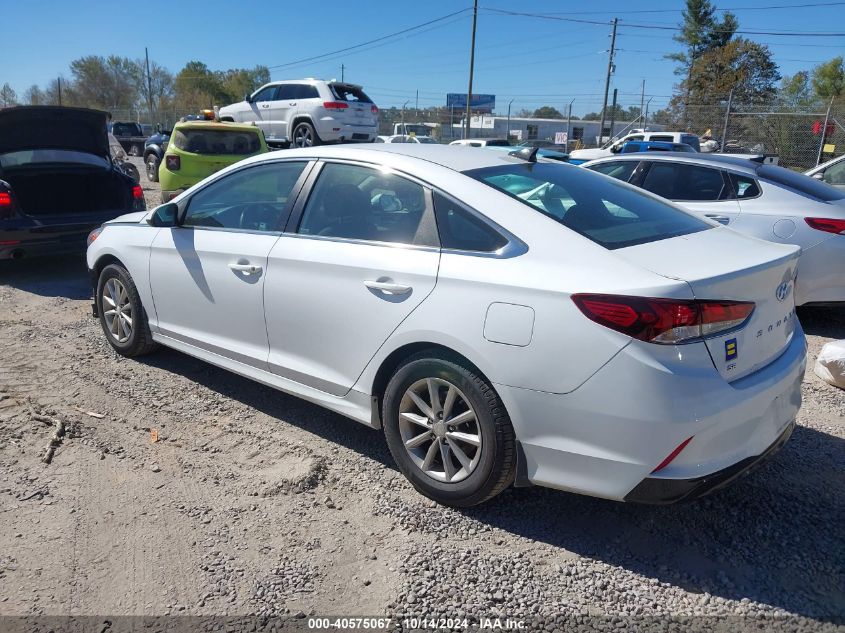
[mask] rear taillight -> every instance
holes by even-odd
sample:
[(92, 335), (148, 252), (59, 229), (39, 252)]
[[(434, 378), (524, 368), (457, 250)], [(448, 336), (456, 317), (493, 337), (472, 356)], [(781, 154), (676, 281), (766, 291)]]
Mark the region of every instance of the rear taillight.
[(811, 228), (829, 233), (840, 234), (845, 234), (845, 219), (834, 219), (824, 218), (808, 217), (804, 220)]
[(595, 294), (575, 294), (572, 299), (585, 316), (597, 323), (642, 341), (664, 344), (681, 343), (710, 336), (736, 328), (745, 323), (755, 308), (754, 302), (667, 299)]
[(12, 203), (10, 194), (6, 192), (0, 192), (0, 207), (10, 207)]
[(132, 189), (133, 198), (136, 200), (143, 199), (144, 196), (142, 187), (139, 185), (135, 185)]
[(165, 155), (165, 165), (167, 170), (174, 171), (178, 171), (181, 166), (181, 161), (179, 155)]
[(0, 192), (0, 219), (7, 219), (15, 216), (13, 203), (10, 192)]
[(371, 112), (374, 114), (378, 114), (379, 110), (377, 106), (376, 105), (372, 105), (371, 108)]
[(334, 110), (348, 109), (348, 103), (340, 101), (334, 101), (332, 102), (324, 102), (323, 106), (327, 109)]

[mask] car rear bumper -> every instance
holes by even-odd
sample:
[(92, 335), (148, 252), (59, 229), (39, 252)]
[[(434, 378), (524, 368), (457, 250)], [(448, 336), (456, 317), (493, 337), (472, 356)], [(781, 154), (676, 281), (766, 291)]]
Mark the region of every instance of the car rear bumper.
[(377, 136), (378, 130), (377, 126), (371, 125), (364, 125), (348, 124), (342, 123), (332, 118), (324, 118), (316, 122), (316, 131), (322, 141), (327, 142), (371, 142), (375, 140)]
[(811, 247), (802, 250), (799, 262), (795, 290), (795, 299), (796, 305), (801, 305), (821, 303), (840, 303), (845, 302), (845, 276), (842, 272), (845, 268), (845, 235), (834, 235)]
[[(635, 500), (630, 495), (646, 478), (670, 482), (650, 486), (702, 487), (719, 473), (728, 472), (720, 480), (728, 479), (734, 469), (743, 470), (748, 459), (763, 455), (793, 423), (801, 405), (801, 387), (806, 359), (806, 341), (799, 325), (791, 340), (778, 358), (757, 372), (729, 383), (718, 374), (703, 343), (676, 346), (659, 346), (633, 341), (577, 389), (567, 394), (556, 394), (495, 384), (510, 415), (524, 458), (524, 476), (534, 484), (618, 500)], [(692, 438), (682, 451), (658, 473), (652, 473), (687, 438)]]
[(87, 246), (86, 239), (91, 230), (100, 226), (100, 222), (60, 232), (44, 232), (36, 233), (28, 230), (6, 231), (0, 231), (0, 259), (17, 259), (33, 257), (84, 253)]

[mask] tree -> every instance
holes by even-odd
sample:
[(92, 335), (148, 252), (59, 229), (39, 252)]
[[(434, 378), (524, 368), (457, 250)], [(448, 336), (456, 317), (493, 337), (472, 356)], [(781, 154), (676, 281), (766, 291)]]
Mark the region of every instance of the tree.
[(514, 117), (519, 118), (532, 118), (534, 113), (530, 110), (524, 108), (517, 111), (514, 115)]
[(814, 99), (810, 84), (810, 74), (806, 71), (800, 71), (791, 76), (786, 76), (782, 79), (778, 94), (779, 99), (784, 106), (794, 110), (809, 108), (813, 104)]
[(827, 99), (842, 96), (845, 91), (845, 67), (843, 67), (843, 56), (838, 56), (829, 61), (814, 68), (812, 74), (812, 83), (816, 96)]
[(124, 57), (113, 56), (106, 57), (90, 55), (72, 61), (69, 66), (74, 79), (73, 90), (80, 105), (93, 108), (109, 110), (129, 110), (137, 106), (139, 94), (137, 80), (140, 71), (136, 62)]
[(17, 96), (16, 92), (12, 88), (9, 83), (5, 83), (0, 90), (0, 103), (3, 107), (7, 107), (12, 106), (17, 104)]
[(721, 21), (715, 17), (716, 9), (709, 0), (686, 0), (686, 9), (682, 12), (683, 21), (680, 27), (680, 33), (674, 36), (674, 40), (684, 45), (686, 51), (665, 56), (676, 61), (680, 64), (676, 71), (678, 75), (688, 76), (692, 67), (701, 55), (726, 45), (732, 38), (739, 25), (736, 16), (730, 12), (725, 12)]
[(154, 61), (149, 62), (149, 82), (146, 70), (146, 61), (140, 59), (135, 61), (135, 74), (134, 79), (141, 103), (141, 107), (149, 108), (150, 101), (154, 111), (158, 112), (171, 109), (174, 92), (174, 78), (172, 73)]
[(45, 96), (43, 91), (37, 84), (33, 84), (24, 92), (24, 102), (30, 105), (42, 105), (45, 101)]
[(221, 86), (228, 98), (228, 103), (241, 100), (245, 94), (254, 92), (256, 89), (270, 81), (270, 74), (269, 69), (265, 66), (257, 66), (252, 69), (232, 69), (219, 73)]
[(551, 106), (543, 106), (533, 111), (533, 117), (537, 118), (541, 118), (560, 119), (564, 116), (555, 108)]

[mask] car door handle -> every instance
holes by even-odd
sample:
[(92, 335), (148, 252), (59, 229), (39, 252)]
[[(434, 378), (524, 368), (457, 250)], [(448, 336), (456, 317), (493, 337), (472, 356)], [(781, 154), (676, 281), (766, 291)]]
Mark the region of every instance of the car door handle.
[(267, 109), (265, 108), (269, 108), (269, 104), (264, 104), (262, 105), (261, 106), (261, 107)]
[(247, 264), (243, 264), (234, 262), (229, 264), (230, 269), (237, 272), (241, 272), (248, 275), (258, 273), (262, 271), (262, 267), (257, 265)]
[(705, 218), (706, 217), (713, 220), (725, 225), (729, 224), (730, 218), (727, 216), (716, 214), (705, 214)]
[(391, 294), (398, 295), (404, 294), (411, 291), (412, 287), (391, 282), (368, 280), (363, 283), (367, 288)]
[(297, 102), (289, 102), (290, 107), (291, 106), (293, 106), (297, 105)]

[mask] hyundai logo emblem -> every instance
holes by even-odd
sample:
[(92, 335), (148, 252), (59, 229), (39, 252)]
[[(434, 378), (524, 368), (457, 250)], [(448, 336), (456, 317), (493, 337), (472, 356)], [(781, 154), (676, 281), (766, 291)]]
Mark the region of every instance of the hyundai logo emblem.
[(776, 288), (775, 295), (778, 301), (782, 302), (788, 298), (791, 292), (792, 286), (791, 281), (787, 281), (782, 283)]

